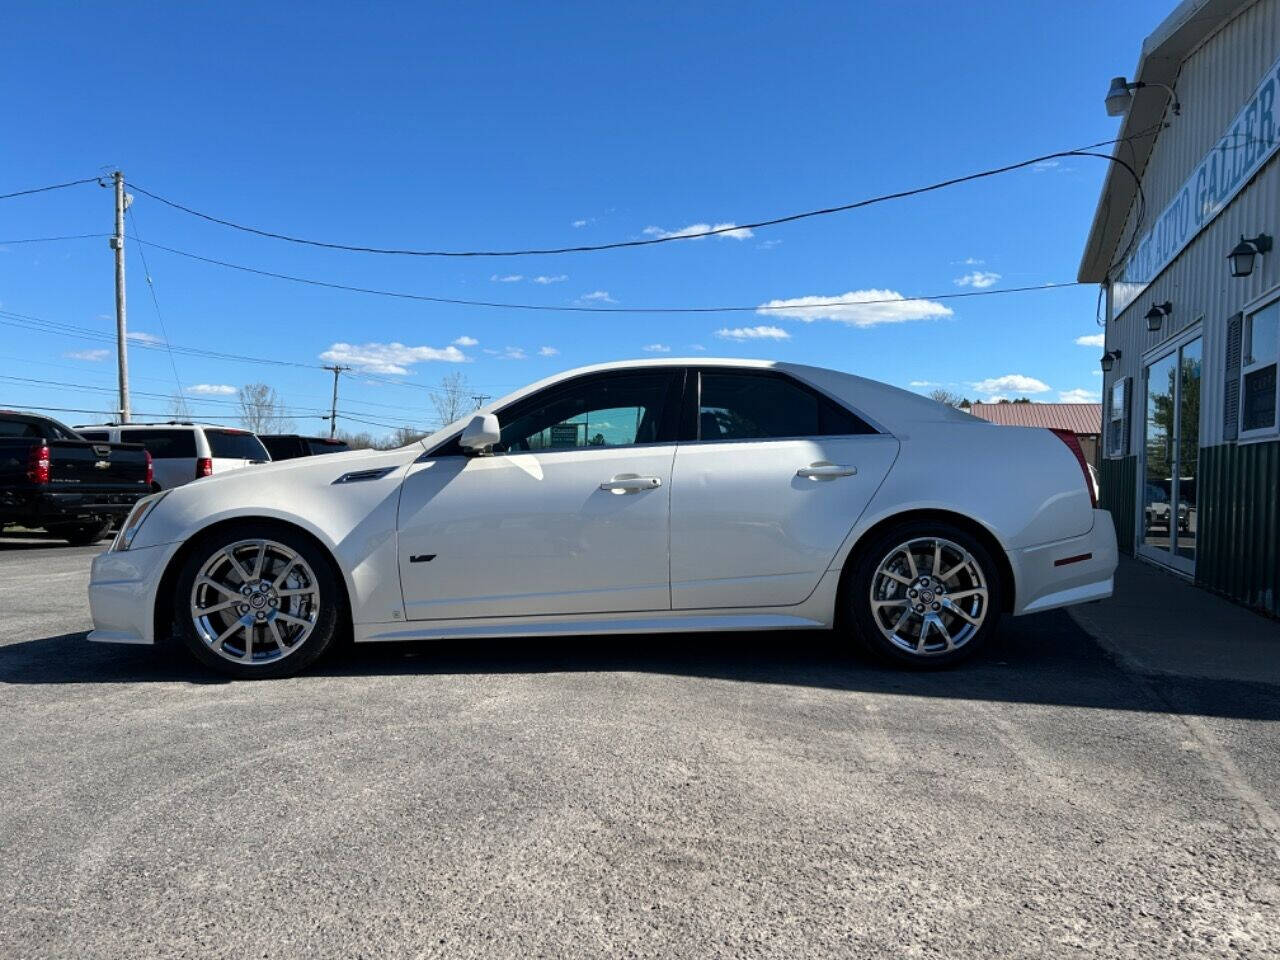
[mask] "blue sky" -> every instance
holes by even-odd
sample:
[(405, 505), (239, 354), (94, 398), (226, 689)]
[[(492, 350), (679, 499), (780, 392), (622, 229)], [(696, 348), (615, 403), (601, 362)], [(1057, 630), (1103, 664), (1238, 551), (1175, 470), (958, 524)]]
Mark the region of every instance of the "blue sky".
[[(7, 11), (0, 52), (6, 100), (0, 193), (121, 169), (141, 187), (228, 219), (304, 236), (373, 245), (469, 249), (608, 242), (703, 224), (741, 223), (901, 189), (1115, 136), (1101, 101), (1110, 76), (1131, 72), (1142, 39), (1170, 9), (1171, 3), (849, 4), (227, 4), (124, 4), (89, 15), (80, 4), (25, 4)], [(663, 353), (769, 357), (834, 366), (903, 386), (941, 384), (970, 397), (1029, 395), (1042, 401), (1096, 396), (1099, 349), (1074, 342), (1096, 333), (1094, 287), (813, 314), (623, 315), (556, 314), (425, 304), (301, 286), (146, 251), (164, 328), (150, 299), (136, 244), (128, 251), (130, 329), (183, 347), (316, 363), (339, 358), (383, 380), (343, 379), (344, 411), (378, 423), (426, 423), (434, 416), (427, 388), (459, 369), (477, 393), (497, 394), (571, 365)], [(436, 296), (550, 304), (747, 305), (877, 290), (912, 296), (1073, 280), (1106, 163), (1077, 158), (874, 208), (735, 235), (602, 253), (508, 259), (424, 260), (309, 249), (227, 230), (138, 197), (133, 211), (143, 239), (266, 270)], [(0, 247), (0, 310), (110, 333), (114, 330), (112, 255), (101, 238)], [(325, 372), (136, 348), (130, 363), (137, 410), (166, 413), (180, 382), (195, 416), (230, 415), (231, 388), (258, 379), (277, 386), (305, 431), (321, 432), (331, 382)], [(115, 361), (110, 342), (0, 326), (0, 363), (6, 376), (62, 381), (86, 390), (0, 379), (0, 403), (111, 409)], [(110, 231), (111, 193), (92, 185), (0, 202), (0, 240)], [(101, 418), (68, 411), (71, 423)]]

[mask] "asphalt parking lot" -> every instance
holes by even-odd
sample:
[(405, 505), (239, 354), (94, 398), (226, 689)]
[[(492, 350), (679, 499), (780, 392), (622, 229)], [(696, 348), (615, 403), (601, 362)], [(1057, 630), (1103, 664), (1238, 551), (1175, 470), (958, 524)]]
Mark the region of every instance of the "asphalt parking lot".
[(1123, 666), (1064, 612), (1008, 621), (994, 655), (958, 671), (913, 676), (867, 664), (815, 634), (608, 638), (340, 650), (309, 675), (278, 682), (228, 683), (201, 672), (178, 651), (89, 645), (85, 585), (94, 548), (79, 549), (0, 537), (0, 957), (437, 957), (620, 956), (1275, 957), (1280, 950), (1280, 687), (1261, 682), (1149, 674)]

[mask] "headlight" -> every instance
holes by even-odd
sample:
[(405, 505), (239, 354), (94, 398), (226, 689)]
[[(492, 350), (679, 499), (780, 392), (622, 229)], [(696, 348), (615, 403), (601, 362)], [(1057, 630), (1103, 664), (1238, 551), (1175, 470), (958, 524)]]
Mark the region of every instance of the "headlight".
[(147, 517), (166, 495), (169, 491), (165, 490), (158, 493), (144, 497), (138, 500), (110, 547), (110, 551), (123, 551), (128, 550)]

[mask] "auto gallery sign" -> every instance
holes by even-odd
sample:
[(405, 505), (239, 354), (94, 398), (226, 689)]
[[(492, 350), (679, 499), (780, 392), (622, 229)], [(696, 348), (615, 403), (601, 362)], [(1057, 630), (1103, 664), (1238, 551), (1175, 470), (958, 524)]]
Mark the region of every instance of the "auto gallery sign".
[(1112, 284), (1113, 318), (1130, 305), (1156, 276), (1217, 216), (1260, 168), (1272, 158), (1280, 144), (1280, 59), (1269, 69), (1249, 100), (1228, 129), (1201, 161), (1175, 197), (1137, 242), (1131, 255)]

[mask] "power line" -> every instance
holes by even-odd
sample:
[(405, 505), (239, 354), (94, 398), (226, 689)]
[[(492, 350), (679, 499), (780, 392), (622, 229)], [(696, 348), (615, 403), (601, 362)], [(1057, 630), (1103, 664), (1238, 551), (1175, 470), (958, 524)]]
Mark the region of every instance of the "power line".
[[(144, 276), (149, 289), (152, 301), (161, 330), (178, 394), (178, 402), (184, 414), (189, 415), (189, 409), (179, 375), (155, 289), (152, 276), (145, 255), (143, 247), (139, 244), (138, 249), (144, 272)], [(139, 236), (138, 228), (135, 215), (130, 205), (126, 210), (133, 228), (134, 235)]]
[(84, 184), (101, 182), (99, 177), (91, 177), (83, 179), (28, 189), (0, 195), (1, 200), (36, 194), (70, 187)]
[(110, 237), (112, 234), (95, 233), (91, 234), (70, 235), (46, 237), (26, 238), (0, 240), (0, 246), (27, 244), (87, 239), (98, 239)]
[(803, 304), (706, 306), (694, 307), (646, 306), (640, 307), (610, 306), (555, 305), (461, 299), (356, 286), (274, 272), (208, 257), (132, 237), (139, 244), (201, 262), (247, 273), (307, 285), (377, 296), (447, 305), (533, 311), (596, 314), (701, 314), (759, 312), (781, 312), (839, 307), (993, 296), (1083, 285), (1078, 281), (1066, 281), (1018, 287), (869, 300), (833, 299)]
[(429, 250), (380, 247), (316, 240), (250, 226), (202, 212), (153, 192), (131, 181), (130, 186), (134, 191), (172, 208), (209, 222), (258, 236), (307, 246), (351, 252), (402, 256), (466, 258), (485, 257), (507, 257), (595, 252), (648, 246), (720, 235), (746, 230), (761, 229), (818, 217), (855, 210), (890, 201), (912, 197), (1030, 167), (1051, 160), (1075, 156), (1098, 158), (1123, 165), (1139, 180), (1133, 168), (1115, 156), (1091, 152), (1093, 148), (1132, 139), (1132, 137), (1102, 141), (1077, 149), (1058, 151), (1000, 166), (954, 177), (917, 187), (841, 204), (738, 224), (734, 223), (694, 233), (682, 233), (597, 244), (502, 250)]

